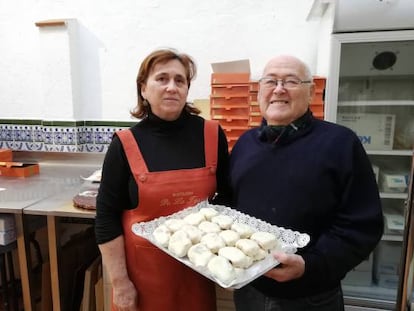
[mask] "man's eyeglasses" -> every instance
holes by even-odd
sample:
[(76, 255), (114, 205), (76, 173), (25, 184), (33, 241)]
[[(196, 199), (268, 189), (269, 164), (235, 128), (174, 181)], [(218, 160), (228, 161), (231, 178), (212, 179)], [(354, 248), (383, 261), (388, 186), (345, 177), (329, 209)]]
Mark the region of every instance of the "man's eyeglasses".
[(312, 81), (310, 80), (302, 80), (294, 78), (278, 79), (276, 79), (265, 77), (259, 80), (260, 85), (267, 89), (273, 89), (277, 87), (279, 83), (280, 83), (283, 88), (288, 89), (293, 89), (298, 88), (301, 84), (305, 84), (312, 83)]

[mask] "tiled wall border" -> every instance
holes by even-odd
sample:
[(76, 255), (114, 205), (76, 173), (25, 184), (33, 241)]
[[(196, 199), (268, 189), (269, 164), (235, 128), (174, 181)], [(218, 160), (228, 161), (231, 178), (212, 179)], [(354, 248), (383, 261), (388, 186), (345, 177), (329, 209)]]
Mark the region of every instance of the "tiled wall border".
[(0, 119), (0, 148), (6, 148), (14, 150), (27, 151), (42, 151), (65, 152), (93, 152), (97, 153), (106, 152), (109, 144), (115, 131), (130, 127), (138, 122), (100, 121), (62, 121), (26, 120)]

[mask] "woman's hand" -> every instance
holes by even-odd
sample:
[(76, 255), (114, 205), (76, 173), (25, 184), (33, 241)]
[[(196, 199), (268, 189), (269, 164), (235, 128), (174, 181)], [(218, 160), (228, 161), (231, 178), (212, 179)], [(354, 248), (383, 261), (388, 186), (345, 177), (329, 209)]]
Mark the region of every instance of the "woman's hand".
[(264, 275), (275, 280), (279, 282), (284, 282), (299, 278), (304, 274), (305, 268), (305, 263), (303, 259), (300, 255), (292, 254), (287, 254), (283, 252), (276, 252), (272, 254), (276, 260), (280, 263), (276, 268), (272, 269), (266, 273)]
[(116, 284), (112, 284), (113, 288), (113, 304), (117, 311), (138, 311), (138, 296), (137, 291), (133, 283), (128, 279), (116, 282)]

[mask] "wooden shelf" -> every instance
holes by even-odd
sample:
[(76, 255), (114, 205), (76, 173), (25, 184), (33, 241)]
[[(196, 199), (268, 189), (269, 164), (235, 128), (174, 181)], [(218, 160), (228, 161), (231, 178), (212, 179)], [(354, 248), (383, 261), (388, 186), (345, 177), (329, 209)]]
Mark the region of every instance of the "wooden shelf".
[(51, 27), (62, 26), (66, 26), (66, 20), (64, 19), (48, 19), (50, 20), (46, 20), (35, 22), (35, 25), (38, 27)]

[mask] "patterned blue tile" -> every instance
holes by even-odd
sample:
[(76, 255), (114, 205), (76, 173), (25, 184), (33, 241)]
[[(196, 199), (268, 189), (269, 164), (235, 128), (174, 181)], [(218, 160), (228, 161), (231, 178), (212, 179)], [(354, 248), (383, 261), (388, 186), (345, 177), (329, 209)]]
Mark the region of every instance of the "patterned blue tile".
[(31, 125), (18, 125), (20, 126), (15, 126), (13, 131), (14, 133), (14, 140), (16, 141), (20, 141), (24, 142), (33, 141), (33, 138), (32, 133), (33, 133)]
[(23, 145), (24, 147), (24, 143), (22, 142), (17, 141), (13, 141), (12, 143), (11, 141), (11, 146), (13, 147), (9, 147), (12, 149), (15, 150), (24, 150)]
[(78, 152), (86, 152), (86, 150), (85, 145), (81, 144), (82, 145), (78, 145)]
[[(92, 152), (105, 153), (112, 140), (114, 132), (130, 126), (126, 122), (125, 127), (120, 126), (118, 121), (116, 126), (98, 125), (93, 125), (85, 126), (85, 121), (74, 122), (50, 121), (34, 122), (30, 120), (25, 124), (20, 120), (13, 124), (13, 122), (0, 124), (0, 148), (9, 148), (15, 150), (42, 151), (61, 152)], [(96, 120), (90, 123), (95, 123), (100, 124)], [(111, 122), (104, 122), (103, 123), (108, 124)]]
[(37, 125), (33, 127), (33, 140), (36, 142), (43, 142), (43, 136), (42, 131), (43, 133), (43, 127), (39, 125)]
[[(53, 128), (49, 126), (44, 126), (42, 130), (42, 137), (44, 144), (53, 144)], [(47, 149), (46, 151), (48, 151)]]
[(94, 129), (93, 127), (84, 127), (83, 136), (84, 144), (92, 144), (94, 143), (94, 139), (93, 135)]
[(53, 133), (54, 131), (53, 140), (54, 144), (63, 145), (76, 145), (77, 141), (77, 137), (76, 128), (69, 128), (55, 127)]
[(15, 148), (17, 149), (14, 148), (14, 142), (12, 141), (5, 141), (5, 145), (4, 148), (11, 149), (19, 150), (20, 149)]
[(77, 145), (79, 146), (85, 143), (85, 127), (81, 126), (83, 127), (77, 127), (76, 130), (76, 137)]
[(25, 145), (25, 150), (32, 151), (43, 151), (44, 149), (44, 143), (42, 142), (26, 142)]
[(0, 128), (0, 140), (3, 141), (11, 141), (13, 140), (12, 135), (12, 125), (2, 125)]
[(95, 144), (108, 144), (111, 142), (113, 134), (115, 130), (114, 128), (110, 128), (106, 127), (107, 128), (100, 127), (98, 127), (94, 129), (94, 140)]
[(88, 152), (104, 152), (105, 148), (105, 146), (103, 145), (89, 144), (85, 144), (85, 151)]
[(45, 151), (52, 152), (62, 152), (63, 150), (63, 146), (56, 145), (52, 144), (44, 144), (45, 150)]

